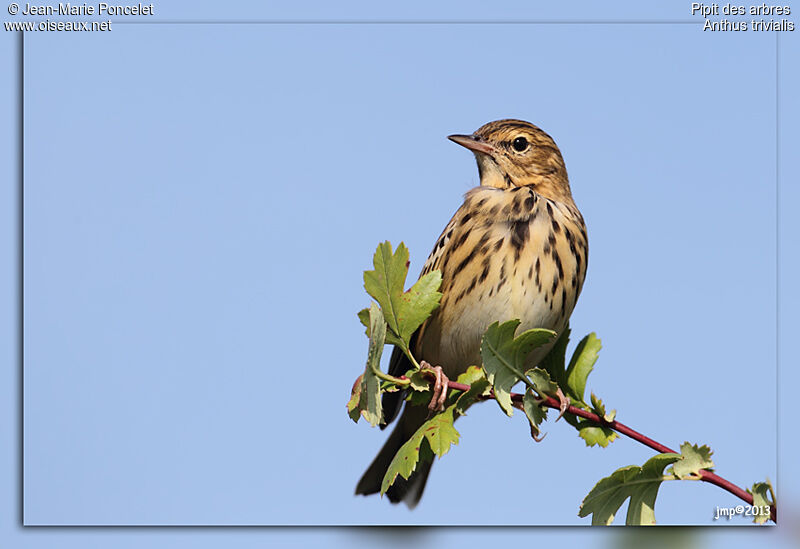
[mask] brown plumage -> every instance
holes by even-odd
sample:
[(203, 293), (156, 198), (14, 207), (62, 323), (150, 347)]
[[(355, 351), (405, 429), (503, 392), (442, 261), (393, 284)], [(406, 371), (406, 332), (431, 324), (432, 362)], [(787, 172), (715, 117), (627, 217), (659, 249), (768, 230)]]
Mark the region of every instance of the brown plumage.
[[(480, 186), (467, 192), (463, 203), (442, 232), (422, 270), (423, 275), (435, 269), (442, 270), (441, 305), (412, 337), (412, 351), (416, 358), (441, 367), (449, 378), (454, 379), (471, 365), (480, 365), (480, 339), (492, 322), (521, 319), (518, 333), (533, 328), (547, 328), (559, 333), (564, 330), (581, 291), (587, 269), (588, 243), (584, 221), (573, 200), (562, 155), (552, 138), (536, 126), (520, 120), (507, 119), (488, 123), (471, 135), (453, 135), (448, 138), (474, 152), (480, 173)], [(366, 495), (379, 492), (382, 480), (390, 462), (399, 448), (428, 417), (428, 408), (407, 405), (388, 441), (358, 483), (356, 493)], [(421, 496), (432, 464), (419, 463), (417, 469), (407, 481), (399, 477), (386, 494), (393, 503), (404, 501), (413, 509)], [(386, 424), (394, 419), (402, 404), (399, 393), (386, 393), (382, 399)], [(404, 355), (395, 348), (390, 361), (390, 375), (402, 375), (411, 367)], [(550, 349), (538, 348), (528, 358), (528, 367), (536, 365)]]

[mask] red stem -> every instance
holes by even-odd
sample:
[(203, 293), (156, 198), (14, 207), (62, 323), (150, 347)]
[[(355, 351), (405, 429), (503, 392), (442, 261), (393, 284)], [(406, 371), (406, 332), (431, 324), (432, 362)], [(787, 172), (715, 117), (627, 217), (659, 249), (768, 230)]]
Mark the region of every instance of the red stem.
[[(594, 413), (569, 405), (565, 411), (614, 430), (639, 442), (660, 453), (679, 453), (660, 443), (617, 421), (608, 421)], [(745, 490), (737, 486), (731, 482), (710, 471), (701, 469), (699, 473), (700, 480), (716, 485), (741, 499), (749, 505), (753, 506), (753, 496)], [(541, 404), (554, 409), (560, 409), (559, 402), (551, 397), (547, 397)], [(471, 389), (469, 385), (453, 382), (449, 382), (449, 389), (464, 391)], [(776, 523), (776, 505), (770, 505), (770, 519)], [(511, 393), (512, 400), (521, 402), (524, 395), (517, 393)]]

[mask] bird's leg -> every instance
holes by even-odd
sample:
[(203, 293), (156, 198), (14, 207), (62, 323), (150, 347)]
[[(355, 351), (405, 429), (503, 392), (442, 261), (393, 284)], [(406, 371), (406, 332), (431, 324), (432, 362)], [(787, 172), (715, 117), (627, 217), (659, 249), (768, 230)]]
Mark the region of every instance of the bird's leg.
[(444, 373), (440, 366), (432, 366), (428, 363), (422, 360), (421, 365), (422, 369), (433, 373), (435, 377), (432, 397), (429, 406), (429, 410), (434, 411), (440, 411), (444, 409), (444, 405), (447, 397), (447, 393), (449, 386), (449, 379)]

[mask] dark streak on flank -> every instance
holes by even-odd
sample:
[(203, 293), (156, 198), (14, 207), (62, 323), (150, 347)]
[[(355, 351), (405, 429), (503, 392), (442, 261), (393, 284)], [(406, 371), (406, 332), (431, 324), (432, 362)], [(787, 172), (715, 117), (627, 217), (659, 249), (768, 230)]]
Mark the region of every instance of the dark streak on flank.
[(462, 292), (459, 297), (459, 300), (467, 295), (476, 287), (477, 281), (477, 277), (473, 277), (473, 278), (469, 287)]
[(530, 234), (530, 224), (526, 221), (518, 221), (511, 224), (511, 243), (514, 248), (515, 256), (515, 261), (519, 260), (521, 254), (521, 250), (524, 246), (528, 239)]
[(456, 267), (451, 276), (452, 279), (456, 279), (458, 273), (462, 271), (472, 260), (475, 256), (476, 249), (473, 249)]
[(486, 231), (481, 238), (475, 246), (470, 254), (480, 255), (484, 255), (488, 250), (488, 242), (490, 238), (490, 234)]
[(558, 273), (558, 279), (563, 281), (564, 277), (564, 272), (560, 258), (560, 257), (557, 252), (555, 253), (554, 254), (554, 259)]
[(499, 292), (499, 291), (506, 282), (506, 261), (504, 257), (501, 267), (499, 276), (500, 280), (496, 287), (497, 291)]
[(566, 312), (566, 301), (567, 303), (566, 289), (562, 289), (562, 298), (561, 311), (562, 317), (565, 316)]
[(561, 227), (557, 220), (556, 220), (554, 216), (551, 220), (554, 233), (559, 233), (561, 229)]
[(470, 235), (470, 230), (465, 230), (458, 239), (454, 241), (453, 246), (449, 249), (450, 254), (454, 253), (457, 249), (461, 247)]
[(531, 264), (529, 268), (528, 275), (527, 274), (528, 279), (532, 279), (533, 277), (533, 265)]
[(484, 197), (477, 202), (474, 207), (475, 209), (479, 209), (487, 202), (487, 198)]
[(559, 279), (557, 275), (556, 274), (553, 278), (553, 282), (551, 290), (552, 295), (555, 297), (556, 292), (558, 288)]
[(503, 285), (504, 285), (506, 281), (505, 277), (504, 279), (503, 277), (497, 285), (497, 291), (499, 292)]
[(497, 240), (494, 246), (494, 251), (496, 252), (500, 250), (504, 241), (504, 237)]
[(486, 257), (483, 261), (482, 263), (483, 269), (478, 282), (482, 283), (484, 282), (488, 275), (490, 270), (490, 258)]

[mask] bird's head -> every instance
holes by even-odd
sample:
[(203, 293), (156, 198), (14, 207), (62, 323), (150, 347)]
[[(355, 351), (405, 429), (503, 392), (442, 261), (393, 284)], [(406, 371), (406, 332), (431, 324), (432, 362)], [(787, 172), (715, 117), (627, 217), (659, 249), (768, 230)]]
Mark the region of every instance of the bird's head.
[(472, 151), (475, 155), (480, 173), (481, 185), (505, 189), (523, 186), (530, 186), (541, 195), (557, 200), (571, 199), (566, 167), (559, 149), (552, 138), (538, 127), (528, 122), (511, 119), (489, 122), (470, 135), (450, 135), (448, 138)]

